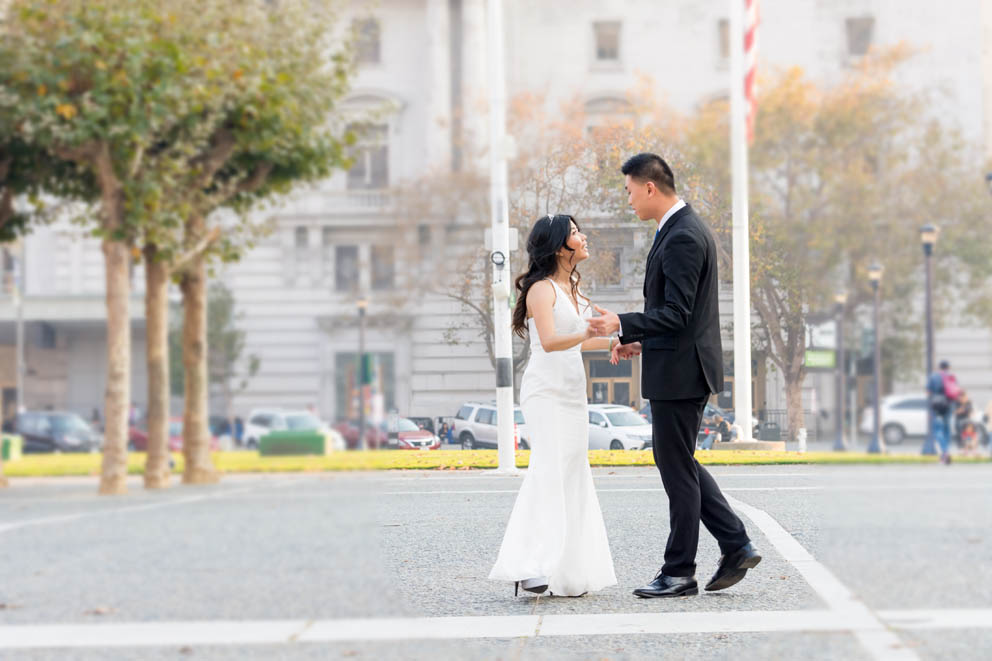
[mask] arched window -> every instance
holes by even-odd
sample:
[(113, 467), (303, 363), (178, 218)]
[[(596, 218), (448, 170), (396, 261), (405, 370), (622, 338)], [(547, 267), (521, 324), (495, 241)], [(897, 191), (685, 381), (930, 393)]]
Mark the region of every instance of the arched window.
[(390, 135), (395, 132), (397, 116), (403, 105), (397, 98), (385, 93), (361, 92), (348, 97), (342, 105), (343, 116), (347, 118), (347, 128), (356, 137), (350, 153), (353, 163), (347, 174), (347, 189), (352, 190), (381, 190), (389, 187), (390, 181)]

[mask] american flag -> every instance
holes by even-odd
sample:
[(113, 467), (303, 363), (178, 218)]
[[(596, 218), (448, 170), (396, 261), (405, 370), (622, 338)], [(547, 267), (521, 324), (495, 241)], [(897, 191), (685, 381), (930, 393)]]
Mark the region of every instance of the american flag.
[(745, 18), (744, 52), (745, 72), (745, 91), (747, 138), (749, 143), (753, 142), (754, 132), (754, 124), (756, 109), (756, 86), (757, 44), (757, 30), (759, 22), (758, 0), (744, 0), (746, 5)]

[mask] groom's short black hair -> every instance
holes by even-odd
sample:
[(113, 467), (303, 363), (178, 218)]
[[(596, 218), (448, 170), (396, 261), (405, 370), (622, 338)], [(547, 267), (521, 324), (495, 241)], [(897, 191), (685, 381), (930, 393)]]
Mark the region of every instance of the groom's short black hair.
[(660, 191), (671, 194), (676, 192), (673, 172), (667, 163), (658, 155), (651, 153), (641, 153), (630, 158), (623, 164), (621, 171), (624, 175), (628, 175), (639, 180), (653, 182)]

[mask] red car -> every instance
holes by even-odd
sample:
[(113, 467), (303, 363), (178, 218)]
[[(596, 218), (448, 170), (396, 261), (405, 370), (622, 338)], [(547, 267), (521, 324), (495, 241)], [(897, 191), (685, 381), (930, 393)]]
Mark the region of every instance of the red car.
[[(171, 452), (182, 452), (183, 444), (183, 420), (179, 417), (172, 417), (169, 422), (169, 434), (168, 447)], [(148, 433), (146, 429), (140, 428), (132, 425), (129, 429), (129, 446), (134, 450), (143, 452), (147, 450)], [(210, 444), (211, 451), (218, 451), (220, 448), (218, 438), (211, 435)]]
[[(431, 432), (421, 428), (407, 418), (397, 418), (397, 439), (390, 439), (388, 431), (388, 421), (378, 426), (367, 423), (365, 436), (367, 445), (370, 449), (377, 449), (433, 450), (440, 448), (441, 442), (439, 438)], [(357, 449), (359, 445), (359, 422), (353, 420), (340, 422), (333, 427), (341, 433), (345, 440), (348, 449)]]

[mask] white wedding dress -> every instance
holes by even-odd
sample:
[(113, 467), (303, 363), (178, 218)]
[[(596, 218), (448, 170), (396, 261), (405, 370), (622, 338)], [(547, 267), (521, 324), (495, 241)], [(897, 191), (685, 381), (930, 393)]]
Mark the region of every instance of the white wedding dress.
[[(489, 579), (513, 581), (542, 577), (549, 578), (549, 591), (555, 595), (574, 596), (617, 584), (605, 528), (588, 461), (588, 418), (586, 381), (580, 345), (564, 351), (544, 352), (533, 319), (528, 322), (532, 355), (521, 381), (520, 404), (528, 428), (531, 451), (529, 466), (514, 505), (496, 563), (490, 574)], [(556, 293), (553, 314), (555, 334), (570, 334), (584, 330), (587, 324), (560, 286), (551, 281)], [(585, 316), (590, 316), (591, 310), (586, 305)]]

